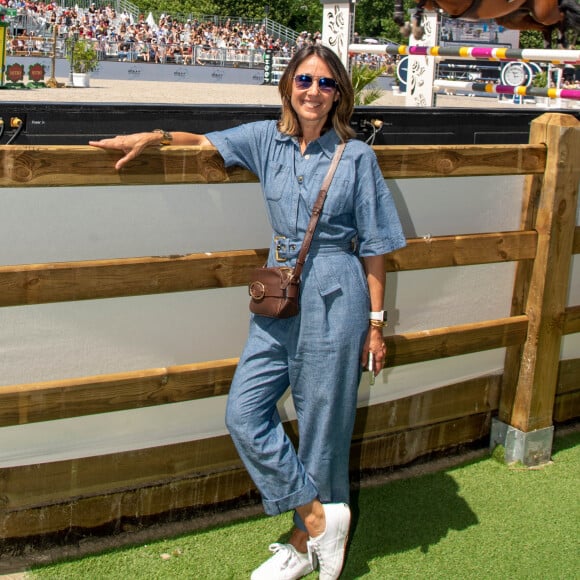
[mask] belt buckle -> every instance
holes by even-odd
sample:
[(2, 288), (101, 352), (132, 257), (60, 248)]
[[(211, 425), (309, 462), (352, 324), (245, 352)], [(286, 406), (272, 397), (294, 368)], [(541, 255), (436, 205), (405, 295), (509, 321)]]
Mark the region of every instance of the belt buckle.
[(274, 237), (275, 247), (275, 260), (278, 262), (285, 262), (287, 258), (282, 258), (279, 254), (280, 250), (284, 249), (282, 248), (281, 247), (280, 240), (287, 240), (286, 236), (279, 235)]

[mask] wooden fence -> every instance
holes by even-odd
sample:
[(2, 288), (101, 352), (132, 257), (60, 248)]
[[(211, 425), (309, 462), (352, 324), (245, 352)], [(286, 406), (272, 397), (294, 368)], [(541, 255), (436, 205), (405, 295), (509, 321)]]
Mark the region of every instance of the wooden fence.
[[(358, 473), (410, 463), (416, 458), (488, 437), (492, 416), (527, 432), (580, 416), (580, 359), (559, 361), (562, 335), (580, 332), (580, 306), (566, 306), (572, 255), (580, 253), (580, 227), (576, 226), (576, 208), (580, 174), (580, 124), (572, 115), (544, 114), (532, 123), (529, 145), (374, 147), (385, 178), (525, 175), (521, 227), (518, 231), (432, 237), (429, 241), (410, 239), (407, 247), (385, 258), (389, 272), (514, 261), (518, 263), (510, 317), (396, 335), (386, 337), (389, 367), (506, 347), (505, 373), (481, 377), (359, 410), (352, 446), (352, 471)], [(21, 541), (50, 534), (119, 529), (125, 521), (142, 523), (154, 518), (253, 497), (254, 489), (228, 436), (97, 456), (0, 469), (0, 527), (4, 541)], [(0, 307), (173, 292), (246, 285), (250, 269), (264, 262), (266, 249), (166, 257), (134, 258), (0, 266)], [(226, 395), (237, 362), (236, 358), (179, 366), (31, 384), (0, 387), (0, 428)], [(173, 147), (148, 151), (121, 174), (113, 169), (115, 154), (86, 147), (0, 146), (0, 187), (26, 187), (187, 183), (256, 182), (255, 176), (239, 168), (226, 169), (213, 148)], [(287, 424), (295, 436), (295, 424)]]

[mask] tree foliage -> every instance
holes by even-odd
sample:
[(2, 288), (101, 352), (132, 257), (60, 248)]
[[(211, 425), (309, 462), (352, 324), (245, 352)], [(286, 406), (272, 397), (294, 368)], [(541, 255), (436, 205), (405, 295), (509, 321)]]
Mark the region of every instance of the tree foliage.
[[(274, 2), (261, 0), (136, 0), (136, 4), (144, 15), (153, 12), (156, 16), (162, 13), (185, 16), (215, 15), (254, 19), (261, 19), (267, 17), (298, 32), (305, 30), (313, 33), (322, 29), (323, 6), (319, 0), (278, 0)], [(363, 37), (380, 37), (398, 41), (402, 40), (397, 27), (392, 20), (394, 9), (394, 0), (358, 0), (355, 9), (355, 30)], [(414, 5), (414, 0), (404, 0), (408, 8)]]
[(161, 13), (183, 16), (187, 15), (197, 16), (208, 15), (227, 16), (236, 18), (261, 19), (267, 17), (275, 21), (298, 31), (307, 30), (313, 32), (321, 29), (322, 19), (322, 5), (319, 0), (279, 0), (274, 2), (251, 0), (139, 0), (135, 3), (143, 14), (153, 13), (157, 15)]

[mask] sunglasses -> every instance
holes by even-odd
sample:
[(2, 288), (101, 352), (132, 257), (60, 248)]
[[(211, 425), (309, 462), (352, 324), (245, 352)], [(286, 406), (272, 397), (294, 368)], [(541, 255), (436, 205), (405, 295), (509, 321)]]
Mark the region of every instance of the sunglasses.
[(319, 90), (323, 92), (331, 92), (337, 89), (337, 83), (335, 79), (324, 77), (317, 77), (307, 74), (299, 74), (294, 77), (295, 86), (300, 90), (305, 90), (310, 89), (315, 79), (317, 82)]

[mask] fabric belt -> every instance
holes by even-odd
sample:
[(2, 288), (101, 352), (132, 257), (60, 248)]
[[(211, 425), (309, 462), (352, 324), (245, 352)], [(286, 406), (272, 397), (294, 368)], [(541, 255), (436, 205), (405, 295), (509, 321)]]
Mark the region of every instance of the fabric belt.
[[(275, 235), (273, 238), (271, 250), (277, 262), (284, 262), (292, 259), (298, 256), (301, 246), (301, 242), (288, 237)], [(341, 243), (321, 242), (312, 241), (310, 248), (310, 253), (315, 254), (348, 253), (354, 253), (355, 249), (354, 241)]]

